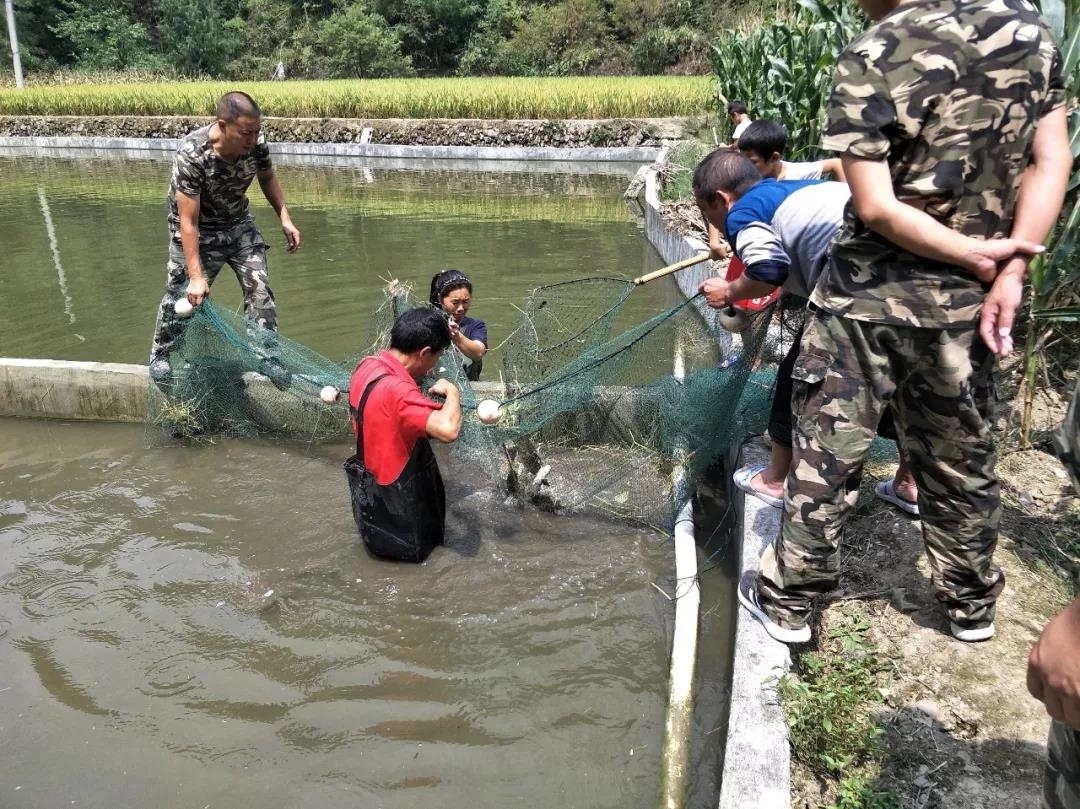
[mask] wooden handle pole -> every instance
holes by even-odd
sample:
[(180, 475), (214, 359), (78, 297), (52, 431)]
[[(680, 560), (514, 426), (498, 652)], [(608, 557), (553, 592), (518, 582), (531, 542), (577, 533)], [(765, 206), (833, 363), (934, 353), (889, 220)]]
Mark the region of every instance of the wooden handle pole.
[(632, 284), (639, 286), (659, 278), (673, 273), (702, 262), (710, 258), (709, 253), (702, 253), (687, 259), (672, 264), (647, 274), (634, 279)]

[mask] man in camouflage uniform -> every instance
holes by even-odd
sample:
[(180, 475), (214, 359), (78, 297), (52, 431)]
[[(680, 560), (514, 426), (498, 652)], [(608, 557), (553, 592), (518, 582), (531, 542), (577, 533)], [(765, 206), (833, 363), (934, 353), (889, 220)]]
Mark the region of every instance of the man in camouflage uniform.
[(294, 252), (300, 247), (300, 233), (293, 224), (271, 162), (269, 150), (260, 131), (261, 109), (247, 93), (231, 92), (219, 99), (216, 122), (189, 133), (182, 141), (174, 159), (168, 198), (169, 241), (166, 291), (159, 308), (150, 360), (150, 374), (159, 383), (170, 380), (169, 352), (183, 327), (172, 306), (182, 293), (196, 306), (202, 302), (223, 264), (230, 264), (243, 290), (245, 314), (251, 323), (268, 330), (276, 330), (276, 303), (268, 282), (265, 242), (249, 210), (246, 192), (253, 179), (257, 177), (264, 196), (278, 214), (289, 252)]
[(918, 484), (920, 513), (935, 595), (945, 606), (953, 635), (966, 642), (991, 638), (995, 601), (1004, 586), (1001, 572), (992, 562), (1001, 512), (993, 440), (986, 418), (992, 395), (992, 354), (1010, 351), (1009, 326), (1020, 299), (1027, 255), (1037, 251), (1059, 213), (1070, 166), (1060, 56), (1046, 27), (1026, 0), (859, 0), (875, 24), (847, 48), (838, 61), (822, 147), (840, 153), (853, 197), (827, 267), (811, 297), (813, 307), (795, 369), (793, 462), (785, 490), (785, 517), (780, 535), (763, 555), (758, 576), (740, 583), (739, 599), (778, 641), (808, 642), (811, 599), (836, 587), (842, 521), (857, 498), (857, 483), (882, 410), (891, 403)]
[[(1080, 596), (1047, 625), (1030, 655), (1027, 680), (1029, 691), (1046, 705), (1047, 711), (1053, 718), (1048, 740), (1048, 753), (1043, 804), (1046, 809), (1080, 809)], [(1080, 384), (1077, 385), (1064, 422), (1056, 437), (1059, 455), (1072, 476), (1074, 485), (1080, 490)]]

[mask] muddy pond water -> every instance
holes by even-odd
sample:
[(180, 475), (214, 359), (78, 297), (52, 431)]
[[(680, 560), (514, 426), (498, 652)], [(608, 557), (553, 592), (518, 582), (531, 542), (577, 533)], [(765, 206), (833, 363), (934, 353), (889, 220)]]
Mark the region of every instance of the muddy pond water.
[[(648, 807), (658, 796), (674, 590), (672, 542), (655, 532), (591, 517), (560, 517), (505, 504), (486, 484), (441, 456), (450, 497), (449, 542), (420, 567), (370, 559), (355, 537), (341, 466), (349, 447), (237, 440), (147, 449), (141, 427), (0, 419), (0, 807), (469, 807)], [(464, 268), (475, 280), (475, 309), (495, 336), (514, 327), (517, 304), (533, 286), (590, 275), (632, 277), (661, 264), (619, 199), (625, 177), (397, 171), (282, 166), (279, 174), (306, 243), (296, 257), (274, 248), (269, 259), (284, 333), (335, 359), (355, 354), (365, 312), (386, 276), (423, 286), (441, 266)], [(0, 159), (0, 223), (6, 235), (0, 284), (0, 355), (144, 362), (164, 271), (163, 198), (167, 165), (157, 161)], [(702, 539), (704, 602), (689, 806), (715, 806), (730, 654), (730, 596), (718, 534)], [(623, 317), (632, 323), (673, 303), (673, 289), (659, 285), (636, 291)], [(213, 289), (219, 300), (239, 302), (236, 282), (224, 274)], [(281, 248), (269, 209), (260, 202), (255, 211), (271, 244)]]

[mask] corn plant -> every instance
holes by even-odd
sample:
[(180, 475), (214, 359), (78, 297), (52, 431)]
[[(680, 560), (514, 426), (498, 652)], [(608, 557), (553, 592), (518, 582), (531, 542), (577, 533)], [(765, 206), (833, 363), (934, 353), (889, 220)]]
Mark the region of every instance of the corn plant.
[[(1041, 357), (1045, 361), (1045, 348), (1048, 340), (1068, 323), (1080, 322), (1080, 189), (1080, 170), (1074, 170), (1068, 186), (1063, 218), (1048, 240), (1046, 253), (1032, 262), (1028, 303), (1029, 320), (1023, 362), (1024, 384), (1024, 405), (1021, 429), (1021, 443), (1029, 446), (1036, 375)], [(1063, 72), (1066, 84), (1070, 143), (1074, 163), (1080, 155), (1080, 110), (1076, 107), (1080, 94), (1080, 0), (1043, 0), (1040, 7), (1044, 17), (1055, 30), (1063, 55)], [(1075, 352), (1070, 352), (1069, 360), (1074, 360)]]
[(865, 27), (866, 21), (854, 0), (833, 3), (816, 0), (799, 0), (796, 6), (782, 6), (773, 22), (747, 31), (726, 30), (714, 44), (712, 62), (717, 84), (717, 97), (722, 107), (732, 100), (745, 101), (753, 118), (768, 118), (782, 123), (788, 130), (787, 158), (800, 161), (816, 156), (836, 58), (844, 47)]

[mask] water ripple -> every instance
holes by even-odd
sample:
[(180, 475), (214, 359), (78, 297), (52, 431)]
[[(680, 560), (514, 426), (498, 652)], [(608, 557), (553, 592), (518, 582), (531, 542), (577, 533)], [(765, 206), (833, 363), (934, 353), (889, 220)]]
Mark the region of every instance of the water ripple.
[(138, 689), (143, 695), (154, 697), (173, 697), (202, 687), (203, 683), (199, 676), (198, 671), (206, 667), (206, 661), (202, 655), (194, 651), (182, 651), (156, 660), (144, 670), (145, 684)]

